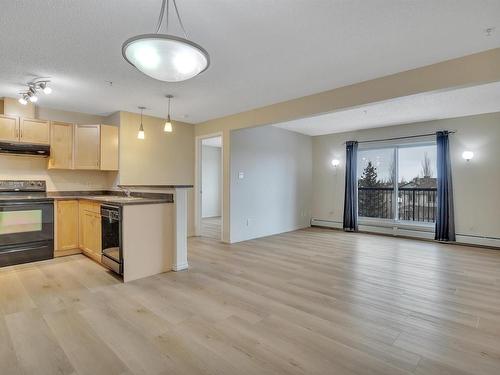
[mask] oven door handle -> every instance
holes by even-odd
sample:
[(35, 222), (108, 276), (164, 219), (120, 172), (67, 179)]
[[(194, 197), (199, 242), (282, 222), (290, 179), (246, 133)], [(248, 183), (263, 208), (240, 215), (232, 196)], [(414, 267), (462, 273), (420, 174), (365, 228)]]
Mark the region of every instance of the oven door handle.
[(39, 201), (35, 202), (8, 202), (0, 203), (0, 208), (17, 207), (27, 206), (32, 207), (36, 207), (42, 205), (51, 205), (54, 203), (51, 201)]

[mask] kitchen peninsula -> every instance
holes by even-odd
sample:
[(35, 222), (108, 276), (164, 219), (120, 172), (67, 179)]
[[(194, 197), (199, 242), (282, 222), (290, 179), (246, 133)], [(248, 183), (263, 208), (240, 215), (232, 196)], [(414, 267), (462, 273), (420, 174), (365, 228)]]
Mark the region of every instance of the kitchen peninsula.
[[(3, 221), (2, 226), (0, 261), (2, 266), (48, 259), (56, 257), (82, 253), (90, 258), (122, 276), (125, 282), (173, 270), (187, 269), (187, 258), (185, 242), (175, 236), (187, 226), (176, 225), (177, 215), (182, 213), (182, 194), (177, 193), (178, 202), (174, 202), (174, 193), (153, 193), (106, 191), (81, 191), (47, 192), (45, 181), (0, 181), (0, 204)], [(175, 189), (185, 190), (187, 186)]]

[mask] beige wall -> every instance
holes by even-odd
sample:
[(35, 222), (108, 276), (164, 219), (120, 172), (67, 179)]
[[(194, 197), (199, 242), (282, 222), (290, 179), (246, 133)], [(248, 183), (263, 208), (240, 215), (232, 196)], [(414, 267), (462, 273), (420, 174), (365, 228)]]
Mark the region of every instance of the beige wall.
[(143, 122), (145, 133), (145, 140), (136, 139), (140, 121), (140, 114), (121, 112), (120, 123), (120, 184), (150, 184), (193, 184), (194, 180), (194, 125), (178, 122), (173, 122), (174, 131), (166, 134), (163, 130), (164, 119), (148, 116), (143, 116)]
[(90, 114), (77, 112), (66, 111), (47, 108), (37, 106), (35, 112), (35, 117), (40, 119), (57, 121), (73, 123), (80, 124), (98, 124), (105, 123), (105, 117), (97, 115)]
[(35, 106), (32, 102), (24, 106), (19, 103), (18, 99), (5, 97), (1, 100), (3, 100), (3, 114), (11, 115), (16, 116), (28, 118), (36, 118), (36, 113)]
[[(145, 140), (136, 139), (140, 121), (140, 115), (128, 112), (120, 112), (120, 170), (118, 180), (118, 184), (163, 185), (170, 185), (181, 184), (194, 185), (194, 157), (195, 152), (194, 131), (194, 125), (180, 122), (173, 122), (173, 133), (167, 133), (163, 132), (164, 119), (148, 116), (143, 116), (143, 122), (145, 133)], [(193, 188), (188, 191), (188, 234), (192, 235), (194, 231), (194, 201)]]
[(379, 78), (288, 101), (271, 105), (224, 117), (207, 121), (196, 125), (196, 137), (219, 132), (223, 132), (223, 189), (224, 241), (228, 241), (230, 229), (230, 178), (229, 174), (230, 166), (230, 134), (232, 130), (237, 129), (267, 125), (335, 111), (420, 93), (434, 91), (446, 90), (456, 87), (463, 87), (500, 81), (500, 48), (487, 51)]
[[(481, 115), (372, 129), (313, 137), (313, 199), (312, 218), (342, 223), (344, 193), (345, 159), (345, 140), (365, 140), (412, 135), (445, 130), (457, 130), (456, 134), (451, 135), (450, 142), (454, 190), (456, 231), (458, 235), (500, 238), (500, 200), (498, 196), (500, 181), (500, 169), (499, 165), (500, 155), (500, 113)], [(466, 150), (474, 151), (474, 158), (467, 163), (460, 155)], [(330, 163), (333, 158), (340, 159), (342, 164), (336, 169)]]
[(88, 171), (56, 170), (47, 170), (47, 165), (48, 159), (44, 158), (21, 156), (15, 156), (0, 154), (0, 180), (5, 180), (9, 179), (18, 180), (47, 180), (47, 188), (49, 191), (78, 190), (95, 190), (108, 189), (116, 175), (116, 172)]

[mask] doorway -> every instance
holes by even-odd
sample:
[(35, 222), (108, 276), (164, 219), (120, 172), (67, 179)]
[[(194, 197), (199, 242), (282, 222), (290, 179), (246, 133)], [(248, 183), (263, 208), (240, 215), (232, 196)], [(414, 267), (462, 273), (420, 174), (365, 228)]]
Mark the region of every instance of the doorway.
[(223, 166), (222, 153), (222, 135), (216, 135), (199, 138), (197, 144), (197, 164), (198, 168), (197, 177), (198, 204), (197, 205), (197, 235), (217, 240), (221, 240), (222, 224), (222, 173)]

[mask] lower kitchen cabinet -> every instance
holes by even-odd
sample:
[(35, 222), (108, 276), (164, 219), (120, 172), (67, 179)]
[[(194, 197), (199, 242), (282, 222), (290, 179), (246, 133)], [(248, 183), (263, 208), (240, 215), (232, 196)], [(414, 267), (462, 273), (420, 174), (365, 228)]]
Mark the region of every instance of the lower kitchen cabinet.
[(99, 262), (101, 261), (101, 225), (100, 204), (94, 202), (84, 201), (80, 201), (79, 211), (80, 221), (80, 226), (79, 230), (80, 234), (80, 243), (79, 245), (84, 254)]
[(80, 253), (78, 240), (79, 232), (78, 228), (79, 222), (79, 207), (78, 200), (60, 200), (55, 202), (56, 231), (54, 256), (62, 256)]

